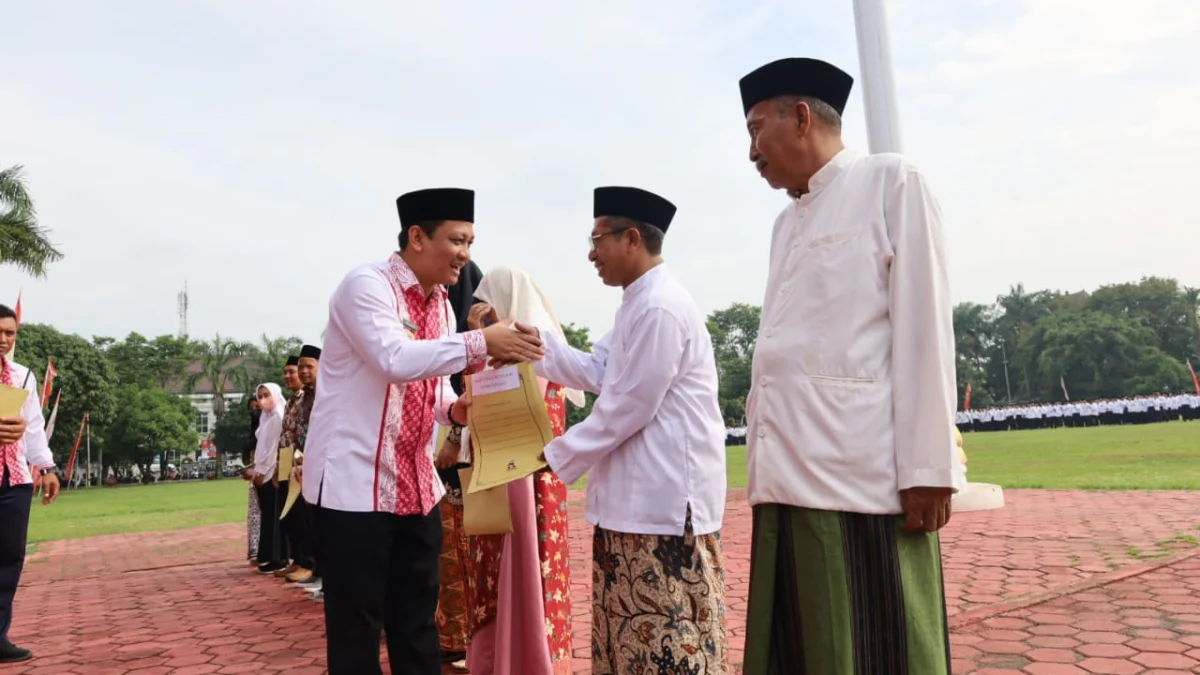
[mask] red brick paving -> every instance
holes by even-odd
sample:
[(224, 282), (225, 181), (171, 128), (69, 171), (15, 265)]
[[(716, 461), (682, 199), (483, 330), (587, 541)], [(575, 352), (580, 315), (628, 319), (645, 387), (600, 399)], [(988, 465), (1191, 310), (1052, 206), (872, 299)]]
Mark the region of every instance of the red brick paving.
[[(1200, 534), (1200, 493), (1007, 491), (1008, 506), (999, 511), (957, 514), (943, 537), (955, 674), (962, 675), (1200, 674), (1200, 549), (1193, 549)], [(12, 637), (39, 656), (28, 664), (0, 667), (0, 674), (181, 675), (287, 672), (302, 675), (324, 673), (321, 607), (296, 589), (253, 573), (243, 562), (244, 528), (235, 525), (44, 543), (29, 560), (18, 597)], [(741, 491), (731, 493), (723, 537), (727, 557), (729, 621), (734, 663), (741, 663), (748, 575), (750, 514)], [(586, 674), (590, 618), (590, 528), (583, 522), (579, 495), (574, 496), (571, 555), (575, 602), (576, 673)], [(268, 618), (251, 609), (250, 604), (274, 607)]]

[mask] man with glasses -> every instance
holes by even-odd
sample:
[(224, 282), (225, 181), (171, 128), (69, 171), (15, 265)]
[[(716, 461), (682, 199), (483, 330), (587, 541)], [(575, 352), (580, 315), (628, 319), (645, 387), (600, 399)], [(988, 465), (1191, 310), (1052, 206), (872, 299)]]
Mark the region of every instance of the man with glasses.
[(587, 520), (595, 526), (593, 544), (592, 672), (596, 675), (652, 670), (710, 675), (729, 673), (724, 595), (723, 558), (719, 537), (726, 495), (725, 430), (717, 399), (718, 379), (711, 340), (696, 302), (662, 262), (661, 247), (677, 208), (660, 196), (630, 186), (596, 188), (589, 258), (604, 283), (625, 289), (613, 328), (588, 354), (570, 347), (552, 330), (537, 331), (546, 343), (546, 358), (535, 365), (541, 375), (564, 386), (599, 394), (589, 417), (546, 446), (544, 455), (551, 468), (568, 485), (588, 473)]

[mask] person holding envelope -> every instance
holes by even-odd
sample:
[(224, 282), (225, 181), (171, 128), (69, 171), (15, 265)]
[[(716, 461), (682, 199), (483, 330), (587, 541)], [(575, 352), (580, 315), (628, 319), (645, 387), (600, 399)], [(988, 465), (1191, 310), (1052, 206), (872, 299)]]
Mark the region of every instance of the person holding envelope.
[(458, 334), (445, 287), (455, 283), (469, 259), (474, 237), (474, 191), (455, 188), (440, 188), (407, 193), (396, 200), (401, 226), (398, 251), (382, 262), (360, 266), (349, 272), (333, 294), (318, 373), (321, 391), (314, 403), (306, 443), (303, 482), (304, 499), (316, 505), (318, 557), (322, 569), (329, 675), (380, 675), (380, 633), (385, 633), (391, 672), (409, 675), (440, 675), (439, 638), (435, 620), (442, 527), (437, 507), (445, 491), (434, 465), (435, 424), (467, 423), (467, 404), (459, 404), (448, 379), (452, 374), (483, 367), (488, 358), (525, 363), (542, 358), (542, 343), (537, 337), (513, 329), (512, 321)]
[(280, 386), (274, 383), (264, 383), (257, 388), (257, 398), (262, 410), (262, 417), (256, 433), (256, 445), (253, 470), (261, 514), (258, 550), (259, 573), (272, 574), (287, 567), (287, 542), (279, 520), (279, 515), (282, 504), (276, 477), (286, 404)]
[(0, 417), (0, 663), (13, 663), (27, 661), (33, 658), (32, 652), (10, 643), (8, 635), (12, 620), (13, 604), (25, 560), (28, 528), (33, 489), (30, 465), (42, 478), (43, 504), (48, 506), (57, 498), (60, 487), (52, 454), (48, 446), (36, 380), (27, 368), (10, 360), (9, 355), (17, 337), (18, 327), (16, 313), (9, 307), (0, 304), (0, 380), (8, 393), (13, 389), (23, 389), (26, 393), (17, 415)]
[[(572, 671), (572, 650), (567, 501), (567, 487), (552, 471), (544, 470), (505, 485), (512, 524), (511, 534), (471, 535), (473, 581), (467, 584), (470, 634), (467, 665), (472, 675), (569, 675)], [(541, 288), (520, 268), (500, 266), (486, 272), (473, 296), (480, 302), (470, 309), (467, 322), (470, 329), (480, 329), (486, 319), (511, 318), (522, 324), (543, 327), (565, 343), (563, 330)], [(586, 403), (583, 392), (539, 377), (539, 382), (553, 433), (557, 438), (566, 432), (566, 401), (582, 408)]]
[(592, 672), (596, 675), (622, 674), (646, 669), (714, 675), (729, 673), (720, 531), (726, 496), (725, 424), (718, 406), (718, 375), (706, 320), (693, 299), (662, 262), (661, 246), (677, 207), (658, 195), (632, 187), (596, 188), (589, 257), (604, 284), (625, 289), (612, 329), (587, 353), (571, 348), (559, 333), (545, 325), (517, 327), (540, 334), (546, 344), (546, 358), (536, 365), (539, 373), (551, 381), (599, 395), (588, 417), (546, 446), (543, 457), (566, 485), (588, 474), (586, 519), (595, 526), (593, 548)]

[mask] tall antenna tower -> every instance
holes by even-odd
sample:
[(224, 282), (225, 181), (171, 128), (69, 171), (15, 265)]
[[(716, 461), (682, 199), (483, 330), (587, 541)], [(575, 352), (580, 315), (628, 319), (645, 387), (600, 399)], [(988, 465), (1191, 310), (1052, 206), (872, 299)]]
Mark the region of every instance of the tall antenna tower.
[(189, 299), (188, 298), (187, 283), (185, 279), (184, 290), (177, 294), (179, 323), (179, 338), (186, 338), (188, 335), (188, 327), (187, 316)]

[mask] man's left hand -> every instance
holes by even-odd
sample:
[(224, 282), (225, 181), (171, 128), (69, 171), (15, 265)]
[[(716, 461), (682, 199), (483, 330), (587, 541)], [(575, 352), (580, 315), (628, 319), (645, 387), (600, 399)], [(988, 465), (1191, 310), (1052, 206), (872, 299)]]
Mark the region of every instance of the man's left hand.
[(900, 492), (901, 503), (906, 517), (905, 530), (909, 532), (937, 532), (949, 522), (951, 515), (951, 500), (954, 490), (946, 487), (914, 487)]
[(42, 501), (44, 505), (49, 505), (55, 501), (60, 491), (60, 483), (56, 473), (51, 472), (42, 477), (42, 482), (43, 496)]
[(24, 436), (27, 427), (27, 423), (23, 416), (0, 418), (0, 444), (6, 445), (19, 442)]

